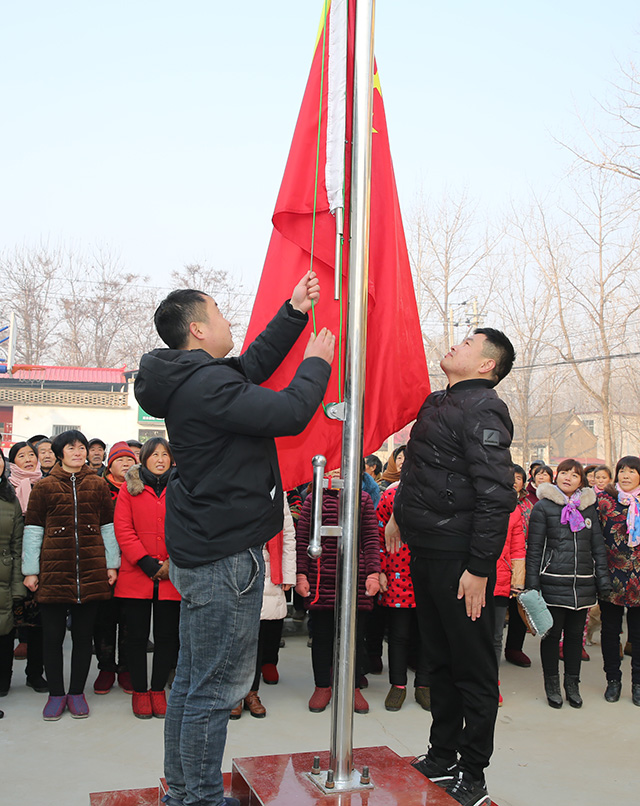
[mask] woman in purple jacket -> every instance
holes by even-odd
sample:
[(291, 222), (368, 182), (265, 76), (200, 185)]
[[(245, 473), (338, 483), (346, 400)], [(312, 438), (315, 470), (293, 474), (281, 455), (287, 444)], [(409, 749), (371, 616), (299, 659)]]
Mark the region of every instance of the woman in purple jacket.
[[(337, 549), (337, 537), (322, 537), (322, 556), (317, 560), (312, 560), (307, 554), (310, 526), (311, 500), (310, 495), (306, 500), (299, 517), (297, 533), (297, 578), (296, 591), (306, 600), (305, 605), (313, 614), (312, 662), (315, 682), (315, 690), (309, 702), (309, 709), (313, 712), (324, 711), (331, 699), (331, 671), (333, 652)], [(373, 606), (373, 598), (379, 591), (380, 556), (378, 531), (374, 508), (370, 496), (363, 491), (361, 501), (361, 511), (359, 535), (356, 670), (356, 677), (364, 672), (366, 653), (364, 645), (365, 621), (363, 617)], [(338, 491), (326, 490), (323, 494), (322, 517), (323, 525), (338, 525)], [(355, 689), (355, 713), (368, 713), (369, 707), (359, 688)]]

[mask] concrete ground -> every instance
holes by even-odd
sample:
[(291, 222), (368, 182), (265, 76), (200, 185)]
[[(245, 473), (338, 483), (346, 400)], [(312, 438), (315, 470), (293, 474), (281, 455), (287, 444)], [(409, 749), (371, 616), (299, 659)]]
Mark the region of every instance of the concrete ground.
[[(629, 804), (640, 802), (633, 770), (637, 768), (640, 709), (631, 704), (629, 658), (624, 659), (623, 697), (616, 705), (603, 700), (604, 681), (599, 646), (590, 647), (591, 662), (583, 664), (581, 689), (585, 703), (581, 710), (548, 708), (544, 697), (537, 639), (527, 636), (525, 649), (534, 661), (531, 669), (521, 669), (502, 661), (501, 688), (505, 702), (498, 715), (495, 752), (487, 777), (490, 794), (499, 806), (547, 806)], [(155, 786), (162, 773), (162, 720), (140, 720), (132, 717), (130, 697), (117, 688), (107, 695), (96, 697), (91, 688), (97, 672), (93, 665), (87, 686), (91, 717), (74, 721), (67, 712), (59, 722), (45, 723), (40, 716), (47, 695), (39, 695), (24, 686), (24, 661), (15, 661), (13, 686), (0, 705), (6, 716), (0, 723), (1, 803), (25, 806), (88, 806), (90, 792)], [(328, 749), (330, 713), (310, 714), (306, 704), (313, 690), (310, 656), (305, 635), (288, 635), (280, 656), (280, 684), (272, 686), (261, 685), (261, 695), (269, 714), (260, 720), (245, 712), (240, 720), (230, 723), (223, 770), (229, 771), (234, 757)], [(370, 704), (370, 714), (354, 716), (354, 746), (386, 745), (404, 757), (424, 753), (431, 718), (409, 696), (400, 713), (387, 713), (383, 703), (389, 686), (385, 666), (383, 676), (370, 675), (366, 696)], [(66, 638), (67, 668), (70, 639)]]

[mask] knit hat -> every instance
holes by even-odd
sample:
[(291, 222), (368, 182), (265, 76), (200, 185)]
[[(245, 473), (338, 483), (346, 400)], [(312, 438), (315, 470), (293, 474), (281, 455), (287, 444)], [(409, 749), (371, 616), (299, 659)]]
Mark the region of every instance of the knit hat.
[(109, 452), (107, 466), (110, 467), (113, 461), (118, 458), (125, 457), (131, 457), (136, 463), (137, 459), (134, 453), (125, 441), (119, 441), (112, 446)]

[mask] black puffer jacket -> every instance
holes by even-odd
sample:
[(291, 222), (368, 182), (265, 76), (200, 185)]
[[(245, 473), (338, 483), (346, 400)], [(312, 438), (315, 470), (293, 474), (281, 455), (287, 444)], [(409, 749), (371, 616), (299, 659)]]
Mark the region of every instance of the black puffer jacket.
[(401, 483), (395, 498), (394, 514), (404, 540), (415, 554), (434, 557), (444, 552), (465, 558), (470, 572), (484, 577), (493, 573), (506, 539), (509, 517), (516, 505), (516, 494), (513, 488), (513, 472), (509, 449), (514, 431), (507, 407), (499, 398), (489, 381), (474, 379), (460, 382), (445, 390), (433, 393), (426, 398), (411, 433), (402, 470)]
[(530, 516), (526, 562), (526, 587), (540, 590), (547, 604), (572, 609), (581, 609), (596, 605), (597, 593), (602, 594), (611, 591), (611, 582), (608, 570), (605, 545), (600, 526), (595, 494), (591, 488), (582, 488), (579, 509), (585, 521), (585, 527), (578, 532), (572, 532), (568, 524), (560, 524), (561, 514), (566, 502), (564, 494), (553, 484), (543, 483), (537, 489), (538, 502), (534, 507)]
[(267, 542), (283, 528), (283, 493), (274, 437), (298, 434), (306, 427), (321, 402), (332, 370), (329, 364), (318, 356), (303, 360), (288, 387), (278, 392), (260, 386), (279, 366), (307, 324), (308, 316), (294, 309), (286, 302), (264, 331), (239, 358), (214, 358), (203, 350), (155, 350), (142, 356), (134, 387), (137, 400), (147, 413), (165, 419), (176, 467), (167, 486), (165, 532), (170, 560), (180, 567), (195, 567)]

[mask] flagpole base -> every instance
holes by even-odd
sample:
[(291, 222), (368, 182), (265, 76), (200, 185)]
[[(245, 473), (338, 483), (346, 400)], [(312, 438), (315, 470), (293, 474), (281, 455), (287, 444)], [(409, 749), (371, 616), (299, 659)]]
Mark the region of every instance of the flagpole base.
[(363, 775), (361, 771), (353, 770), (350, 779), (346, 781), (334, 781), (330, 771), (326, 770), (318, 774), (311, 772), (306, 773), (306, 777), (310, 780), (326, 795), (328, 795), (339, 792), (350, 792), (368, 790), (374, 789), (374, 784), (369, 777), (369, 783), (362, 783), (362, 779)]
[[(337, 782), (332, 789), (326, 787), (329, 751), (312, 752), (233, 759), (230, 795), (240, 800), (241, 806), (323, 806), (344, 806), (348, 803), (370, 806), (389, 806), (394, 803), (403, 806), (448, 806), (452, 801), (442, 789), (427, 779), (410, 764), (411, 758), (403, 758), (386, 746), (353, 749), (354, 765), (358, 783), (364, 767), (369, 767), (370, 784), (349, 789), (339, 788)], [(318, 760), (315, 769), (323, 771), (316, 774), (311, 773), (316, 756)]]

